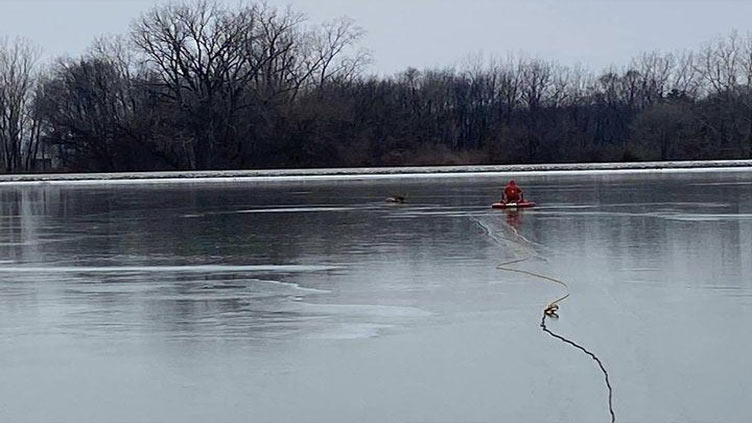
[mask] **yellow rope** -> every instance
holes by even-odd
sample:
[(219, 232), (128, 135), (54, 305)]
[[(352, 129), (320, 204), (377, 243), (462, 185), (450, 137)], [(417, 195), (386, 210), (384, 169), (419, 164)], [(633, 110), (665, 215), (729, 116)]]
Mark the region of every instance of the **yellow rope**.
[(524, 257), (526, 258), (517, 259), (499, 264), (496, 268), (499, 270), (523, 274), (556, 283), (563, 286), (568, 291), (565, 295), (549, 303), (544, 310), (544, 312), (547, 316), (554, 317), (558, 317), (557, 312), (559, 308), (558, 304), (566, 299), (570, 296), (568, 285), (561, 280), (537, 273), (519, 269), (509, 267), (511, 265), (526, 261), (530, 259), (530, 257)]
[(598, 365), (604, 376), (608, 394), (608, 407), (611, 419), (611, 423), (615, 423), (616, 419), (615, 413), (613, 407), (613, 389), (610, 382), (608, 373), (605, 367), (599, 358), (589, 350), (573, 341), (555, 333), (548, 329), (546, 325), (546, 317), (558, 318), (557, 312), (559, 308), (558, 304), (566, 299), (570, 296), (568, 284), (558, 279), (537, 273), (510, 267), (509, 266), (523, 262), (531, 258), (526, 256), (525, 258), (517, 259), (499, 264), (496, 268), (499, 270), (522, 274), (538, 278), (562, 285), (568, 292), (564, 295), (549, 303), (544, 310), (540, 326), (544, 332), (580, 350), (594, 360)]
[[(575, 342), (553, 332), (547, 328), (546, 323), (547, 317), (558, 318), (557, 312), (559, 308), (559, 304), (570, 296), (568, 285), (561, 280), (541, 274), (525, 270), (518, 269), (511, 266), (528, 260), (534, 256), (530, 255), (527, 257), (516, 259), (502, 263), (495, 267), (499, 270), (521, 274), (537, 278), (558, 284), (562, 286), (566, 289), (566, 294), (549, 303), (544, 309), (540, 326), (545, 333), (583, 352), (596, 362), (604, 376), (606, 386), (608, 393), (608, 408), (611, 419), (611, 423), (615, 423), (616, 418), (613, 406), (613, 389), (611, 385), (609, 375), (605, 367), (599, 358), (593, 353), (584, 347)], [(481, 220), (474, 220), (486, 233), (490, 237), (495, 240), (499, 240), (488, 226), (483, 224)], [(512, 225), (507, 226), (513, 231), (515, 237), (529, 244), (533, 244), (520, 234)], [(506, 239), (501, 241), (506, 243)]]

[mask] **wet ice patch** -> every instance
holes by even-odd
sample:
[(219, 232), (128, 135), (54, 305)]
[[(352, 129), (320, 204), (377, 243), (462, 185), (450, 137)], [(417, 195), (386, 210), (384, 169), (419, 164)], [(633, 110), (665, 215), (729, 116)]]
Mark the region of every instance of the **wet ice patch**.
[(752, 220), (752, 214), (708, 214), (686, 213), (678, 213), (672, 214), (661, 215), (657, 216), (671, 220), (693, 222), (727, 221), (741, 221)]
[(598, 207), (598, 205), (590, 205), (586, 204), (584, 205), (568, 204), (546, 203), (548, 204), (536, 206), (536, 210), (547, 209), (590, 209)]
[[(245, 278), (217, 280), (193, 279), (176, 281), (172, 280), (164, 281), (126, 282), (86, 283), (67, 289), (67, 293), (84, 295), (95, 294), (148, 294), (149, 300), (187, 300), (204, 301), (234, 299), (255, 299), (276, 296), (294, 297), (307, 295), (328, 293), (330, 291), (304, 287), (297, 283), (263, 279)], [(180, 287), (180, 292), (175, 292), (176, 287)]]
[(319, 212), (342, 211), (351, 211), (357, 209), (354, 207), (292, 207), (288, 208), (278, 208), (256, 209), (238, 210), (233, 213), (240, 214), (267, 213), (287, 213), (310, 212)]
[(703, 187), (708, 186), (731, 186), (748, 185), (752, 185), (752, 181), (730, 181), (728, 182), (716, 182), (698, 183), (689, 184), (692, 186), (699, 186)]
[(257, 208), (226, 211), (217, 212), (197, 213), (184, 214), (180, 217), (187, 218), (199, 218), (208, 216), (225, 215), (250, 214), (279, 213), (305, 213), (328, 212), (343, 212), (357, 210), (358, 208), (354, 207), (332, 206), (301, 206), (299, 207), (277, 207)]
[(608, 211), (607, 210), (587, 211), (559, 211), (547, 209), (543, 209), (535, 212), (536, 216), (543, 217), (618, 217), (641, 218), (651, 218), (672, 220), (679, 221), (695, 221), (693, 222), (732, 220), (732, 221), (747, 220), (752, 220), (752, 214), (716, 213), (686, 213), (679, 211), (658, 210), (651, 212)]
[(275, 272), (286, 273), (317, 272), (341, 269), (341, 266), (323, 265), (174, 265), (172, 266), (8, 266), (0, 267), (0, 273), (39, 273), (43, 274), (58, 273), (222, 273), (245, 272)]
[(430, 317), (434, 314), (416, 307), (383, 305), (351, 304), (313, 303), (301, 301), (289, 301), (280, 304), (277, 310), (308, 318), (305, 331), (301, 331), (296, 335), (306, 339), (337, 340), (343, 340), (369, 338), (380, 336), (386, 329), (399, 327), (419, 319)]
[(384, 330), (394, 327), (393, 325), (366, 323), (344, 323), (325, 328), (320, 331), (304, 335), (303, 339), (322, 340), (352, 340), (368, 338), (374, 338), (380, 336)]
[(482, 215), (488, 210), (489, 206), (409, 206), (407, 207), (401, 207), (398, 212), (387, 215), (386, 218), (391, 219), (405, 219), (431, 217), (466, 217), (474, 215)]
[(541, 259), (545, 258), (535, 250), (536, 244), (531, 241), (521, 234), (515, 227), (494, 215), (492, 216), (486, 215), (471, 217), (474, 222), (483, 230), (488, 237), (496, 243), (507, 248), (510, 256), (517, 257), (527, 257)]
[(384, 305), (361, 305), (339, 304), (321, 304), (298, 302), (297, 304), (303, 311), (311, 313), (333, 315), (350, 315), (389, 318), (402, 318), (425, 317), (433, 315), (429, 312), (415, 307), (390, 306)]
[(98, 238), (106, 238), (111, 236), (109, 235), (75, 235), (77, 236), (72, 236), (53, 238), (40, 238), (19, 240), (17, 241), (0, 242), (0, 246), (31, 246), (55, 243), (63, 243), (74, 242)]
[(624, 268), (620, 269), (621, 271), (626, 272), (656, 272), (662, 270), (658, 268), (654, 268), (646, 267), (644, 268)]

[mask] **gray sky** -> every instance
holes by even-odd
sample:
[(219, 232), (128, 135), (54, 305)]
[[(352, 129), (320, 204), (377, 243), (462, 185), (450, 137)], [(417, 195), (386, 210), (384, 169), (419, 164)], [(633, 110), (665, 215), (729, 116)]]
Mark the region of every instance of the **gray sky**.
[[(531, 56), (557, 60), (563, 64), (580, 63), (597, 71), (611, 64), (623, 65), (640, 52), (651, 50), (695, 49), (718, 35), (727, 35), (733, 28), (744, 34), (752, 29), (752, 1), (632, 0), (374, 0), (266, 0), (273, 5), (290, 5), (309, 16), (312, 21), (321, 21), (345, 15), (352, 18), (368, 32), (362, 44), (371, 51), (375, 60), (371, 70), (380, 73), (392, 73), (410, 66), (421, 68), (456, 64), (469, 55), (481, 53), (490, 56), (503, 56), (510, 52), (522, 52)], [(23, 36), (41, 45), (46, 57), (80, 54), (96, 36), (107, 33), (125, 33), (132, 19), (155, 4), (155, 0), (0, 0), (0, 36)]]

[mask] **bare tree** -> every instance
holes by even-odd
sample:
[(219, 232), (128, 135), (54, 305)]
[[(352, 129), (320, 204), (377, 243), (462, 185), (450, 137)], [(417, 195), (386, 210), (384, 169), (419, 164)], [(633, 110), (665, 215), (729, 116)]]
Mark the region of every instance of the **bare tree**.
[(573, 86), (580, 94), (579, 98), (584, 102), (592, 98), (595, 89), (595, 83), (596, 79), (594, 74), (582, 66), (576, 66), (574, 69)]
[(569, 102), (569, 97), (572, 92), (571, 87), (573, 74), (570, 68), (558, 65), (554, 65), (552, 88), (551, 87), (548, 103), (549, 107), (553, 107), (555, 108), (563, 106)]
[(38, 55), (38, 50), (30, 42), (20, 39), (11, 42), (0, 39), (0, 161), (6, 172), (24, 171), (31, 170), (38, 144), (38, 123), (31, 106), (35, 90), (36, 76), (36, 62)]
[(543, 101), (547, 96), (552, 86), (553, 78), (553, 66), (551, 63), (537, 59), (531, 59), (521, 62), (520, 70), (521, 74), (522, 98), (526, 106), (531, 110), (535, 110), (542, 106)]
[(209, 0), (199, 0), (189, 4), (157, 7), (141, 17), (133, 27), (132, 39), (144, 56), (145, 62), (154, 69), (159, 79), (158, 92), (169, 102), (178, 106), (183, 112), (190, 136), (191, 168), (218, 167), (241, 160), (253, 152), (255, 135), (261, 127), (269, 127), (275, 107), (292, 102), (300, 90), (311, 84), (319, 88), (331, 78), (350, 78), (357, 74), (367, 56), (360, 54), (347, 56), (342, 53), (362, 36), (362, 30), (346, 19), (331, 22), (314, 31), (307, 31), (302, 27), (304, 16), (289, 9), (279, 10), (264, 4), (250, 4), (231, 9)]
[(696, 55), (690, 51), (683, 51), (674, 55), (675, 59), (675, 65), (674, 70), (671, 76), (670, 88), (691, 98), (697, 98), (703, 89), (702, 84), (702, 77), (696, 65)]
[(349, 81), (358, 76), (364, 66), (371, 62), (370, 54), (363, 49), (348, 52), (364, 35), (363, 29), (359, 27), (349, 18), (344, 17), (327, 22), (309, 32), (307, 36), (308, 49), (305, 61), (304, 73), (300, 76), (300, 80), (307, 80), (310, 75), (312, 81), (320, 91), (326, 82), (333, 79), (338, 79)]
[(733, 33), (727, 39), (719, 39), (713, 43), (705, 45), (699, 52), (696, 64), (697, 71), (699, 72), (715, 94), (720, 94), (728, 92), (736, 86), (740, 68), (739, 40), (737, 33)]
[(232, 11), (223, 8), (214, 2), (201, 0), (185, 5), (170, 5), (157, 7), (145, 14), (135, 23), (131, 38), (144, 56), (145, 63), (154, 69), (159, 81), (155, 91), (185, 114), (180, 118), (185, 121), (190, 135), (188, 154), (191, 168), (206, 168), (214, 166), (218, 148), (233, 149), (228, 145), (233, 125), (231, 119), (243, 105), (243, 94), (253, 79), (258, 77), (262, 68), (274, 57), (262, 56), (257, 45), (259, 34), (259, 9), (251, 6)]
[(623, 75), (620, 80), (620, 97), (622, 102), (630, 109), (635, 109), (640, 105), (641, 81), (642, 76), (640, 72), (634, 69), (628, 69)]
[(747, 133), (746, 145), (747, 149), (747, 157), (752, 157), (752, 33), (747, 33), (741, 42), (739, 62), (740, 73), (745, 85), (740, 88), (742, 103), (746, 111), (745, 117), (747, 121), (746, 129)]
[(612, 107), (616, 107), (620, 101), (620, 79), (618, 71), (611, 67), (598, 78), (600, 97), (607, 106)]
[(667, 91), (667, 86), (671, 76), (674, 63), (674, 57), (670, 54), (663, 54), (659, 52), (649, 52), (641, 55), (633, 61), (631, 67), (640, 73), (641, 81), (641, 90), (640, 107), (645, 108), (663, 99)]
[(44, 138), (58, 149), (60, 157), (66, 166), (84, 170), (114, 171), (140, 167), (139, 162), (148, 163), (148, 159), (141, 154), (151, 128), (138, 128), (140, 119), (147, 119), (150, 112), (144, 104), (144, 96), (139, 94), (137, 75), (131, 74), (132, 65), (127, 62), (127, 57), (117, 57), (117, 43), (109, 47), (99, 45), (80, 60), (60, 59), (43, 82), (34, 106), (43, 113), (47, 129)]
[(500, 62), (490, 69), (496, 76), (496, 82), (498, 102), (497, 108), (502, 121), (508, 125), (511, 121), (512, 113), (515, 108), (518, 107), (521, 101), (521, 84), (522, 74), (520, 71), (521, 62), (517, 60), (513, 57), (509, 56), (505, 60)]

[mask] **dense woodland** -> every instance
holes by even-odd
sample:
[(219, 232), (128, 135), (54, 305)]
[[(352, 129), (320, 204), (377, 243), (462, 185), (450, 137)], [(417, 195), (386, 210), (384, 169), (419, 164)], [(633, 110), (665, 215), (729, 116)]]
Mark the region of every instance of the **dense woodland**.
[(469, 60), (462, 68), (410, 69), (388, 78), (363, 74), (371, 58), (358, 47), (364, 32), (351, 21), (343, 18), (315, 26), (293, 10), (279, 10), (262, 4), (228, 7), (207, 1), (153, 8), (134, 21), (129, 35), (98, 39), (81, 58), (61, 58), (49, 64), (38, 63), (39, 51), (27, 40), (0, 40), (0, 161), (1, 172), (167, 170), (374, 166), (752, 158), (752, 36), (732, 35), (712, 41), (696, 50), (673, 53), (646, 53), (631, 60), (629, 65), (595, 74), (582, 67), (567, 67), (542, 59), (511, 57), (500, 60)]

